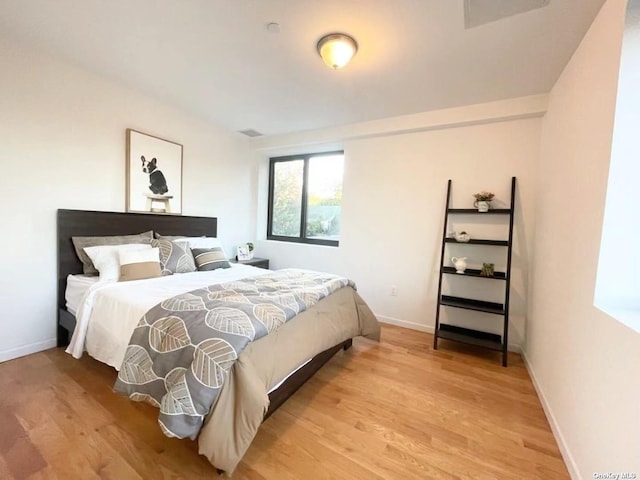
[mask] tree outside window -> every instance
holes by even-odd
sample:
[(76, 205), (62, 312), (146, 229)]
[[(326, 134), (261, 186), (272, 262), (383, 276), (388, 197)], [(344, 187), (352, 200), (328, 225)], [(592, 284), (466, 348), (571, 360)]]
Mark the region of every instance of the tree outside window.
[(344, 158), (343, 152), (329, 152), (320, 154), (313, 154), (274, 158), (270, 159), (269, 219), (267, 237), (269, 239), (337, 246), (339, 242)]

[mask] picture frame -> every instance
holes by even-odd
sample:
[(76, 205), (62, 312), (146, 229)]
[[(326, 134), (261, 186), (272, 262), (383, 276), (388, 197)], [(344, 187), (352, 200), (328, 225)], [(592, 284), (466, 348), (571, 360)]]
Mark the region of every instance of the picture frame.
[(126, 129), (126, 212), (182, 215), (182, 183), (183, 161), (183, 146), (178, 143), (131, 129)]
[(249, 249), (249, 246), (245, 244), (237, 246), (237, 260), (240, 261), (244, 261), (249, 260), (253, 257)]

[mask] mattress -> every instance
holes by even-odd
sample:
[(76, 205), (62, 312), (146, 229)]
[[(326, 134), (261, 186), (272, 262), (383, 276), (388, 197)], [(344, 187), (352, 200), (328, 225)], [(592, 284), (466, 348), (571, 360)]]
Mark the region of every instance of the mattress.
[(66, 306), (67, 310), (75, 316), (83, 298), (92, 285), (96, 284), (99, 280), (99, 276), (90, 276), (81, 274), (79, 275), (68, 275), (67, 280), (67, 285), (65, 293)]
[[(232, 264), (232, 268), (172, 275), (149, 279), (124, 282), (94, 282), (86, 288), (80, 302), (75, 305), (77, 323), (70, 343), (66, 351), (79, 359), (85, 350), (94, 358), (119, 370), (133, 330), (147, 311), (164, 300), (180, 294), (211, 285), (269, 273), (269, 270), (241, 264)], [(72, 287), (72, 293), (77, 293), (73, 289), (81, 287)]]

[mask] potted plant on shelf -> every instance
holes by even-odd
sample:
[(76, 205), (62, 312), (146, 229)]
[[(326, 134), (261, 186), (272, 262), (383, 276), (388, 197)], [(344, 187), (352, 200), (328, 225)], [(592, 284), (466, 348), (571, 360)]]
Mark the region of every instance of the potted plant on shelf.
[(478, 212), (488, 212), (490, 207), (490, 203), (496, 195), (492, 193), (487, 191), (481, 191), (481, 192), (474, 194), (475, 200), (474, 205), (478, 210)]
[(493, 263), (483, 263), (483, 265), (480, 274), (482, 276), (489, 277), (493, 277), (494, 275), (494, 270), (495, 264)]

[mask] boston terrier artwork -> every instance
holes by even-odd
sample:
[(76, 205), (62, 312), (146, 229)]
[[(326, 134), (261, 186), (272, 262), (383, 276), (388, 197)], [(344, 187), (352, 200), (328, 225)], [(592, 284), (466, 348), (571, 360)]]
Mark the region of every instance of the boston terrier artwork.
[(146, 161), (145, 157), (141, 155), (142, 167), (142, 171), (149, 174), (150, 183), (149, 188), (152, 193), (158, 195), (163, 195), (168, 192), (168, 188), (164, 174), (159, 170), (157, 168), (157, 160), (155, 157), (150, 161)]

